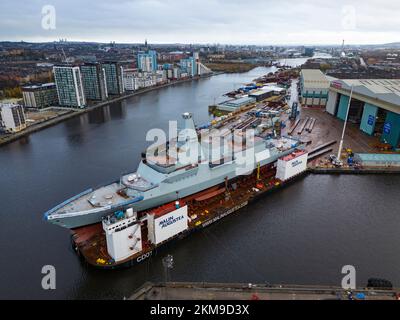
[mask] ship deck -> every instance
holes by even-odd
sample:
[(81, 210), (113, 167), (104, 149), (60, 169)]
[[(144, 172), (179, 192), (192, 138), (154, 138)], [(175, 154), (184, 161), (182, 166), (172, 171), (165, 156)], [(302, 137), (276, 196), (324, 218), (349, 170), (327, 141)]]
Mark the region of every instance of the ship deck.
[(58, 214), (83, 211), (99, 208), (112, 205), (116, 205), (123, 202), (128, 200), (128, 198), (121, 196), (117, 191), (121, 189), (120, 184), (116, 182), (111, 184), (103, 186), (79, 197), (70, 202), (58, 209), (55, 213)]

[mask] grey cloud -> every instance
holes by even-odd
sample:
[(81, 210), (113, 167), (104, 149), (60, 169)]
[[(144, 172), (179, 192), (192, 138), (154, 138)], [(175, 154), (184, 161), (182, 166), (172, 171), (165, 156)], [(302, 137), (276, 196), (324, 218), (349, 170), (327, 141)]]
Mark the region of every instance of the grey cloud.
[[(0, 4), (0, 40), (55, 40), (62, 37), (71, 40), (134, 42), (141, 42), (145, 37), (154, 42), (243, 43), (336, 43), (344, 36), (351, 42), (360, 43), (375, 43), (396, 41), (400, 40), (400, 22), (397, 16), (400, 6), (397, 0), (366, 0), (362, 1), (346, 0), (329, 1), (317, 0), (306, 0), (302, 1), (282, 0), (278, 1), (260, 0), (247, 1), (241, 0), (206, 0), (200, 1), (186, 0), (140, 0), (128, 1), (118, 0), (114, 1), (96, 0), (46, 0), (20, 1), (2, 0)], [(57, 13), (57, 30), (42, 30), (41, 25), (41, 7), (48, 4), (54, 5)], [(343, 15), (342, 10), (344, 6), (353, 6), (356, 14), (356, 30), (345, 30), (342, 25)]]

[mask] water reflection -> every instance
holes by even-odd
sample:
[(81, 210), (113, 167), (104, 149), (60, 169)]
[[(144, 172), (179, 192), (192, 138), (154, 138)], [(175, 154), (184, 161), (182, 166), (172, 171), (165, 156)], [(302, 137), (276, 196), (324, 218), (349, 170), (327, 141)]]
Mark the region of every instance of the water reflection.
[(19, 139), (19, 141), (18, 141), (20, 145), (24, 146), (29, 144), (30, 143), (30, 139), (29, 135), (26, 135)]
[(90, 124), (100, 124), (109, 121), (111, 117), (110, 116), (110, 105), (106, 105), (106, 106), (94, 109), (88, 113), (88, 119)]
[(113, 104), (110, 105), (110, 111), (111, 119), (116, 120), (123, 119), (126, 117), (127, 111), (127, 101), (125, 100), (121, 101), (121, 102)]

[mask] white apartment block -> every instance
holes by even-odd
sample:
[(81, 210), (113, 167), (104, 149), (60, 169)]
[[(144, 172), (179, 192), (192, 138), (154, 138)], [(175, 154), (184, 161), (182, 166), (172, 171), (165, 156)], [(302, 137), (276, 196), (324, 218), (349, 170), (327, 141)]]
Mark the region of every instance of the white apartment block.
[(26, 128), (26, 122), (24, 110), (22, 106), (18, 104), (13, 104), (0, 104), (0, 128), (4, 131), (9, 133), (13, 133), (18, 132)]
[(82, 108), (86, 106), (86, 101), (80, 69), (78, 66), (54, 66), (53, 69), (55, 80), (59, 101), (60, 106)]

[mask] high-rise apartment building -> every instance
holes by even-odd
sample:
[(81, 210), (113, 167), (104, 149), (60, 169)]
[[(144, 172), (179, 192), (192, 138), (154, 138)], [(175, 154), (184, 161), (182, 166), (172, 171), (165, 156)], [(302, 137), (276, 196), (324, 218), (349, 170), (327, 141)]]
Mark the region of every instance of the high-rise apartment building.
[(59, 101), (60, 106), (69, 107), (82, 108), (86, 106), (86, 102), (80, 69), (78, 66), (54, 66), (53, 69), (54, 75)]
[(111, 95), (119, 95), (123, 93), (125, 91), (123, 83), (123, 69), (121, 65), (117, 62), (103, 62), (102, 65), (103, 70), (104, 68), (108, 94)]
[(80, 66), (80, 68), (82, 79), (85, 96), (87, 100), (102, 101), (106, 100), (108, 96), (108, 92), (107, 87), (105, 71), (103, 67), (98, 63), (86, 63)]
[(0, 129), (5, 132), (12, 133), (18, 132), (26, 128), (26, 122), (24, 110), (22, 106), (18, 104), (6, 103), (8, 104), (0, 104)]
[(40, 109), (52, 106), (55, 106), (59, 104), (57, 92), (56, 85), (55, 83), (44, 83), (46, 84), (35, 85), (31, 85), (22, 87), (22, 91), (24, 103), (24, 106), (30, 108), (35, 108)]
[(158, 67), (157, 60), (157, 52), (153, 50), (149, 50), (147, 53), (141, 52), (138, 53), (137, 58), (137, 67), (138, 67), (140, 71), (147, 72), (154, 72), (156, 71)]

